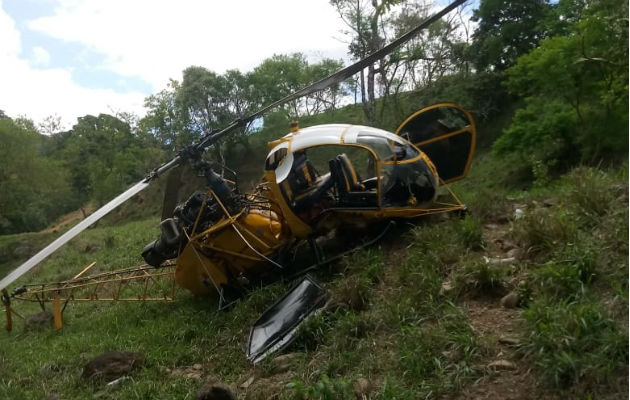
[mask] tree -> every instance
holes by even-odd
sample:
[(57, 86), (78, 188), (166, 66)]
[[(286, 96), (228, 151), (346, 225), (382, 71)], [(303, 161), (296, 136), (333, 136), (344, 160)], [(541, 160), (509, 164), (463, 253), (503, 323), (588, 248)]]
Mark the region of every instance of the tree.
[(183, 111), (176, 107), (176, 98), (180, 85), (178, 81), (174, 80), (170, 80), (167, 88), (145, 99), (146, 114), (138, 123), (139, 131), (156, 139), (164, 149), (172, 151), (190, 144), (197, 136), (187, 126)]
[(38, 132), (22, 122), (21, 126), (10, 119), (6, 118), (0, 120), (0, 157), (2, 164), (0, 171), (0, 234), (38, 230), (43, 228), (54, 219), (70, 209), (76, 204), (71, 199), (70, 187), (67, 183), (67, 172), (61, 163), (51, 158), (42, 156), (40, 152), (43, 138)]
[(490, 68), (501, 71), (506, 69), (514, 63), (518, 57), (526, 53), (537, 46), (538, 42), (546, 36), (545, 23), (552, 9), (547, 0), (481, 0), (478, 9), (474, 11), (473, 20), (478, 22), (478, 26), (473, 35), (473, 41), (471, 49), (474, 59), (476, 68), (480, 71)]
[[(392, 7), (402, 2), (402, 0), (372, 0), (368, 2), (360, 0), (331, 0), (330, 2), (336, 9), (350, 30), (346, 34), (350, 35), (349, 52), (356, 61), (382, 48), (385, 43), (385, 33), (383, 27), (383, 19)], [(367, 121), (372, 125), (376, 125), (376, 80), (377, 74), (385, 74), (384, 59), (367, 67), (367, 76), (362, 70), (359, 76), (361, 100)]]
[(60, 136), (62, 143), (60, 153), (61, 158), (65, 161), (70, 172), (70, 181), (80, 205), (91, 199), (96, 200), (99, 204), (103, 204), (125, 189), (129, 185), (141, 179), (152, 168), (159, 164), (162, 157), (161, 151), (150, 144), (132, 130), (128, 124), (113, 116), (105, 114), (101, 114), (97, 117), (89, 115), (79, 118), (77, 123), (67, 132)]
[(589, 5), (572, 25), (566, 28), (569, 34), (545, 39), (538, 48), (519, 58), (514, 66), (507, 70), (508, 86), (511, 92), (526, 99), (526, 107), (518, 111), (511, 126), (495, 144), (496, 151), (532, 154), (539, 159), (552, 162), (556, 160), (569, 164), (577, 162), (596, 162), (604, 156), (609, 158), (615, 154), (627, 154), (628, 132), (628, 36), (627, 18), (628, 4), (622, 0), (603, 0)]
[(61, 121), (61, 117), (58, 115), (50, 115), (46, 117), (38, 124), (39, 128), (39, 132), (45, 135), (52, 135), (59, 132), (63, 130), (63, 125)]

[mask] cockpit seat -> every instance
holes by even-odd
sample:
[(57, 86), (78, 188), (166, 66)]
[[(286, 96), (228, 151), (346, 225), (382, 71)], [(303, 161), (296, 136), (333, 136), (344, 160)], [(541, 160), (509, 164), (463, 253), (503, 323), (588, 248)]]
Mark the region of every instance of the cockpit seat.
[(321, 176), (307, 157), (304, 151), (294, 152), (294, 160), (291, 171), (287, 177), (279, 186), (292, 210), (297, 213), (302, 212), (314, 206), (317, 201), (333, 186), (333, 183), (330, 174)]
[(329, 165), (333, 183), (336, 189), (340, 206), (358, 206), (373, 207), (377, 205), (377, 193), (375, 189), (366, 189), (365, 185), (361, 183), (360, 177), (354, 168), (348, 156), (344, 153), (337, 156), (333, 159), (329, 161)]

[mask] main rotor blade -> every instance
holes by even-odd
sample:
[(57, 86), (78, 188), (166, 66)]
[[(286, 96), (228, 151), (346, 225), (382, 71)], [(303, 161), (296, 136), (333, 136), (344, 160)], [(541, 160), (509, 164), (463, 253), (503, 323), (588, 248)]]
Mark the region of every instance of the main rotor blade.
[[(279, 100), (242, 119), (237, 120), (221, 130), (208, 134), (192, 147), (202, 151), (233, 130), (244, 126), (269, 110), (282, 105), (288, 102), (327, 88), (343, 81), (392, 52), (396, 48), (408, 41), (419, 32), (427, 27), (458, 6), (462, 4), (467, 0), (455, 0), (443, 9), (386, 46), (351, 65), (329, 76)], [(5, 288), (82, 231), (128, 199), (148, 186), (150, 182), (171, 169), (181, 164), (185, 157), (182, 155), (178, 155), (170, 161), (154, 170), (148, 177), (114, 199), (64, 234), (13, 271), (0, 282), (0, 289)]]
[(242, 119), (236, 121), (223, 129), (212, 134), (205, 138), (198, 144), (198, 148), (205, 149), (214, 143), (226, 134), (239, 127), (244, 126), (266, 112), (283, 104), (325, 89), (331, 86), (342, 82), (363, 69), (389, 54), (395, 49), (401, 45), (407, 42), (417, 34), (463, 3), (468, 0), (455, 0), (443, 9), (427, 19), (417, 26), (399, 37), (385, 46), (353, 64), (340, 70), (335, 73), (289, 95), (273, 103)]
[(71, 239), (124, 202), (147, 187), (150, 183), (145, 179), (127, 190), (93, 213), (51, 243), (5, 277), (0, 283), (0, 290), (5, 288), (46, 258)]

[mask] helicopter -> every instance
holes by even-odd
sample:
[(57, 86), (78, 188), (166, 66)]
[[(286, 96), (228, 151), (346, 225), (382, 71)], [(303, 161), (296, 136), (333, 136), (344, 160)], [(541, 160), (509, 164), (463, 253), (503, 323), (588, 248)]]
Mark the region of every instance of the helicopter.
[(162, 220), (160, 237), (146, 246), (142, 253), (147, 264), (158, 267), (170, 259), (176, 259), (175, 279), (178, 285), (197, 295), (218, 294), (223, 305), (228, 301), (227, 297), (246, 292), (250, 282), (257, 282), (266, 274), (283, 273), (287, 268), (281, 260), (300, 242), (308, 242), (319, 265), (325, 262), (316, 239), (342, 227), (361, 227), (374, 221), (416, 217), (439, 212), (463, 211), (465, 206), (454, 197), (449, 202), (437, 201), (439, 186), (464, 178), (468, 172), (474, 151), (476, 134), (474, 122), (469, 112), (454, 104), (444, 103), (431, 106), (416, 112), (401, 124), (395, 133), (367, 126), (340, 124), (319, 125), (301, 129), (295, 123), (287, 135), (269, 143), (270, 150), (266, 158), (262, 182), (249, 194), (240, 194), (236, 187), (213, 171), (209, 162), (197, 157), (194, 167), (205, 175), (208, 190), (196, 192), (175, 208), (173, 217)]
[[(269, 143), (262, 181), (250, 193), (240, 193), (235, 179), (218, 174), (212, 164), (203, 157), (204, 151), (231, 132), (246, 125), (273, 108), (341, 82), (387, 54), (465, 1), (456, 0), (418, 26), (369, 56), (323, 79), (217, 131), (207, 133), (198, 141), (183, 149), (170, 161), (155, 169), (145, 178), (73, 227), (0, 281), (9, 331), (12, 313), (11, 299), (37, 301), (44, 309), (44, 302), (52, 301), (55, 329), (61, 329), (61, 314), (68, 302), (80, 300), (75, 292), (87, 287), (95, 288), (83, 300), (123, 301), (120, 294), (127, 282), (136, 281), (145, 285), (145, 291), (134, 300), (171, 300), (175, 297), (147, 298), (146, 287), (160, 277), (172, 278), (172, 283), (198, 296), (216, 296), (222, 310), (259, 285), (282, 277), (303, 279), (264, 313), (252, 327), (247, 356), (254, 363), (287, 345), (304, 319), (322, 310), (329, 295), (307, 273), (356, 249), (354, 247), (326, 259), (320, 245), (321, 238), (346, 227), (364, 228), (368, 224), (396, 219), (408, 219), (430, 214), (465, 211), (465, 207), (447, 185), (467, 176), (475, 149), (476, 130), (472, 114), (454, 103), (441, 103), (424, 108), (407, 117), (394, 132), (361, 125), (331, 124), (301, 128), (293, 122), (289, 133)], [(146, 265), (89, 276), (85, 275), (93, 263), (69, 280), (54, 283), (25, 285), (7, 293), (9, 285), (82, 231), (165, 174), (169, 174), (159, 237), (144, 248), (142, 255)], [(185, 165), (205, 179), (205, 189), (196, 191), (180, 204), (172, 201)], [(316, 259), (314, 264), (303, 267), (291, 259), (305, 242)], [(110, 298), (102, 298), (98, 289), (113, 282), (119, 284)], [(387, 227), (376, 238), (362, 245), (369, 245), (384, 235)]]

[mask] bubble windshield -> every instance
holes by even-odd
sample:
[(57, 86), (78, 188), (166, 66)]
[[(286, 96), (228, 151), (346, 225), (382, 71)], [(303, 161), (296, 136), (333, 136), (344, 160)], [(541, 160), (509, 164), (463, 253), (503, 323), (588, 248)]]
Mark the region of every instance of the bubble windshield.
[(369, 133), (360, 133), (357, 138), (357, 143), (367, 146), (374, 150), (380, 161), (401, 161), (417, 157), (419, 153), (414, 148), (396, 135), (379, 136)]

